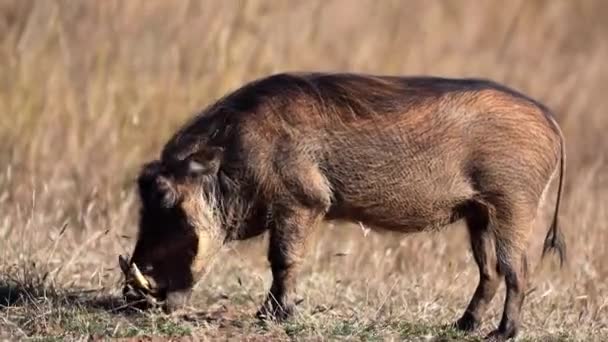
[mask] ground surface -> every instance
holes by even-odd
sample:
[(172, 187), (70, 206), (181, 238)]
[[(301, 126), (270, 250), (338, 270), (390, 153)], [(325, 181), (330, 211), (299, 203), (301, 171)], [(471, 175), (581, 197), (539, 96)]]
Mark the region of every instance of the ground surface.
[(465, 335), (445, 327), (459, 317), (476, 286), (477, 272), (468, 249), (466, 232), (457, 224), (442, 231), (407, 236), (366, 233), (357, 225), (320, 228), (299, 283), (300, 304), (296, 318), (284, 324), (264, 324), (252, 318), (270, 283), (263, 239), (227, 246), (206, 278), (197, 286), (190, 308), (169, 316), (157, 311), (140, 312), (125, 308), (119, 296), (121, 281), (116, 255), (130, 253), (135, 242), (138, 203), (132, 182), (141, 164), (155, 157), (168, 136), (194, 112), (245, 82), (272, 72), (291, 70), (342, 70), (387, 74), (426, 74), (491, 78), (525, 92), (552, 107), (566, 136), (568, 157), (566, 187), (560, 222), (568, 242), (569, 260), (562, 271), (551, 257), (539, 264), (538, 256), (555, 200), (554, 188), (547, 196), (532, 243), (534, 276), (524, 307), (521, 340), (608, 341), (608, 163), (607, 114), (608, 6), (606, 1), (405, 1), (341, 0), (303, 2), (295, 1), (58, 1), (0, 0), (0, 339), (81, 340), (110, 338), (232, 340), (477, 340), (496, 327), (505, 290), (501, 289), (478, 334)]

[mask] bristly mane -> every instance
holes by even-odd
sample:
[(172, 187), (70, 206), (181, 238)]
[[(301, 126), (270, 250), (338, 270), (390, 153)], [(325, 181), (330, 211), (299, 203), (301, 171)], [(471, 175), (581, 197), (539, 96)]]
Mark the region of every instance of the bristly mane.
[(367, 118), (380, 115), (406, 111), (413, 106), (418, 106), (428, 101), (434, 101), (447, 94), (462, 92), (478, 92), (484, 90), (496, 90), (508, 93), (516, 98), (538, 105), (538, 102), (514, 90), (489, 80), (481, 79), (457, 79), (419, 76), (415, 77), (380, 76), (343, 73), (281, 73), (253, 81), (221, 98), (194, 117), (177, 132), (165, 149), (163, 156), (171, 155), (180, 145), (194, 144), (188, 140), (197, 137), (199, 144), (201, 139), (212, 140), (221, 136), (214, 136), (231, 127), (230, 123), (242, 115), (254, 115), (264, 110), (273, 112), (289, 122), (290, 116), (289, 106), (309, 107), (308, 114), (321, 116), (326, 120), (338, 119), (342, 121)]

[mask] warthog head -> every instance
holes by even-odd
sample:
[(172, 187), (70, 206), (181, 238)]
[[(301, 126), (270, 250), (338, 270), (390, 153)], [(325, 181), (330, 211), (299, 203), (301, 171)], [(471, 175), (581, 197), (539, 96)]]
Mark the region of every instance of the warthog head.
[(172, 310), (185, 303), (194, 284), (208, 268), (213, 256), (217, 254), (223, 243), (225, 236), (222, 227), (222, 218), (217, 175), (222, 151), (218, 148), (208, 148), (203, 151), (199, 151), (182, 159), (155, 161), (144, 166), (138, 178), (139, 191), (141, 202), (140, 222), (137, 242), (131, 259), (119, 256), (119, 263), (126, 279), (123, 293), (128, 301), (138, 301), (156, 304), (162, 302), (166, 310)]

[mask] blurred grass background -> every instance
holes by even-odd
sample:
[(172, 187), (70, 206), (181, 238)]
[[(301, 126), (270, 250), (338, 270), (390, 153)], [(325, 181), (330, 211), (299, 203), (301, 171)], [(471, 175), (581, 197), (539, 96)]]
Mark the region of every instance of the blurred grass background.
[[(568, 166), (561, 224), (569, 242), (570, 262), (567, 271), (543, 273), (539, 284), (544, 296), (530, 299), (528, 318), (535, 326), (549, 314), (556, 330), (585, 326), (588, 331), (607, 329), (608, 223), (608, 95), (608, 2), (600, 0), (562, 1), (538, 0), (502, 1), (444, 0), (426, 1), (386, 0), (268, 1), (252, 0), (204, 1), (182, 0), (168, 1), (0, 0), (0, 255), (5, 273), (24, 260), (41, 262), (54, 283), (114, 290), (119, 277), (116, 267), (116, 253), (131, 251), (138, 213), (133, 181), (142, 163), (157, 156), (164, 142), (185, 120), (217, 98), (251, 80), (276, 72), (308, 70), (490, 78), (515, 88), (549, 105), (566, 135)], [(343, 308), (370, 305), (370, 287), (378, 298), (376, 305), (397, 288), (403, 295), (388, 302), (403, 309), (403, 319), (442, 320), (456, 318), (474, 288), (477, 274), (462, 231), (402, 237), (391, 234), (371, 234), (367, 238), (356, 228), (322, 229), (302, 286), (312, 302), (340, 302)], [(198, 300), (233, 281), (233, 268), (254, 280), (266, 262), (259, 241), (242, 244), (225, 254), (224, 266), (211, 272)], [(450, 304), (430, 312), (427, 304), (438, 298)], [(260, 300), (268, 281), (256, 283), (251, 289)], [(544, 219), (539, 226), (535, 249), (549, 225)], [(546, 217), (553, 210), (554, 192), (547, 196)], [(337, 282), (346, 290), (327, 295)], [(401, 276), (407, 282), (392, 285)]]

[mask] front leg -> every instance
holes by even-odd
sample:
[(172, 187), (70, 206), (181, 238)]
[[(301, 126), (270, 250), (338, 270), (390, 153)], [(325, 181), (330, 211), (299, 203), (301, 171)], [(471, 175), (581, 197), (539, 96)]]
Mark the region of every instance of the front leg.
[(272, 285), (264, 304), (257, 314), (258, 318), (266, 318), (281, 321), (286, 319), (292, 315), (295, 307), (294, 298), (296, 287), (296, 277), (304, 258), (314, 228), (320, 221), (322, 215), (311, 209), (299, 207), (280, 207), (273, 211), (268, 254), (268, 258), (270, 263), (273, 277)]

